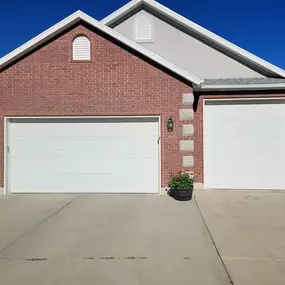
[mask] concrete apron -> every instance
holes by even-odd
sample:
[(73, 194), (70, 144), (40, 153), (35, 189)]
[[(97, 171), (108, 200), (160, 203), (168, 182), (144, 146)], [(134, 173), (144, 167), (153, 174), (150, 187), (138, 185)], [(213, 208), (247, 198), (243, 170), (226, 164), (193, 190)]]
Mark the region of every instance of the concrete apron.
[(235, 285), (269, 284), (272, 285), (284, 285), (285, 273), (285, 192), (260, 190), (256, 191), (210, 190), (212, 191), (201, 191), (195, 193), (195, 198), (213, 239)]
[[(160, 197), (152, 195), (84, 195), (71, 199), (61, 199), (55, 203), (55, 208), (51, 211), (53, 203), (47, 203), (46, 199), (53, 200), (53, 195), (12, 195), (0, 198), (2, 202), (2, 212), (0, 204), (0, 214), (7, 215), (0, 225), (0, 233), (10, 232), (11, 240), (6, 242), (6, 246), (0, 250), (0, 284), (16, 285), (21, 284), (95, 284), (104, 284), (108, 285), (123, 284), (158, 285), (156, 284), (173, 285), (199, 284), (208, 285), (229, 285), (228, 277), (213, 245), (195, 201), (179, 202), (164, 196)], [(37, 214), (40, 210), (41, 215)]]

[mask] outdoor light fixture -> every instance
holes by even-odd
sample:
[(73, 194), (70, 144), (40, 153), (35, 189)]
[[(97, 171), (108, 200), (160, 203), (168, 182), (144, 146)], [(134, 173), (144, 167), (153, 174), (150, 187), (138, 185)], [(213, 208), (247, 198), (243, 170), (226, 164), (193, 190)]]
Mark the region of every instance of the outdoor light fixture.
[(174, 123), (172, 118), (170, 116), (167, 122), (167, 128), (168, 132), (172, 132), (174, 128)]

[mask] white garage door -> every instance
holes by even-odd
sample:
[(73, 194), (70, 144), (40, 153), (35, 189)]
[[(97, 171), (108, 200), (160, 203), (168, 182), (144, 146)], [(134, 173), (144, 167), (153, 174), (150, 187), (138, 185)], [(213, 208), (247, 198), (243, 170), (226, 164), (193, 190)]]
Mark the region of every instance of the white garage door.
[(236, 189), (285, 189), (285, 101), (276, 99), (268, 100), (261, 99), (257, 100), (252, 99), (239, 101), (235, 100), (229, 101), (206, 101), (204, 108), (204, 160), (205, 188)]
[(11, 119), (8, 126), (9, 140), (8, 144), (10, 149), (8, 156), (9, 176), (9, 188), (12, 193), (30, 192), (34, 193), (67, 192), (81, 192), (86, 193), (90, 192), (107, 193), (158, 193), (159, 185), (159, 147), (158, 143), (159, 129), (158, 118), (128, 118), (109, 118), (63, 119), (59, 118), (45, 119)]

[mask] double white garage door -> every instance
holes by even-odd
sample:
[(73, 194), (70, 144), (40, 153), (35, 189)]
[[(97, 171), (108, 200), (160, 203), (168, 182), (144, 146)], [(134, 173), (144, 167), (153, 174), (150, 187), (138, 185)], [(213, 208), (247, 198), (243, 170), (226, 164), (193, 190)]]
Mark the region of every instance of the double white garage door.
[(6, 166), (7, 170), (6, 180), (9, 193), (52, 193), (77, 192), (120, 193), (158, 193), (159, 185), (159, 147), (158, 143), (159, 133), (159, 123), (156, 117), (126, 118), (84, 118), (80, 119), (48, 118), (29, 118), (9, 119), (7, 125), (7, 143), (8, 149)]
[[(5, 183), (7, 191), (11, 193), (48, 193), (52, 192), (61, 193), (67, 192), (130, 193), (159, 193), (160, 184), (159, 147), (158, 143), (159, 133), (159, 125), (158, 118), (153, 117), (135, 118), (79, 118), (75, 119), (53, 118), (10, 119), (7, 124), (6, 139), (7, 146)], [(203, 123), (204, 149), (204, 183), (206, 189), (285, 189), (285, 101), (281, 99), (252, 99), (248, 100), (209, 100), (205, 102)]]
[(209, 100), (205, 102), (204, 109), (204, 170), (205, 188), (232, 189), (285, 189), (285, 101), (282, 99), (254, 99), (250, 100)]

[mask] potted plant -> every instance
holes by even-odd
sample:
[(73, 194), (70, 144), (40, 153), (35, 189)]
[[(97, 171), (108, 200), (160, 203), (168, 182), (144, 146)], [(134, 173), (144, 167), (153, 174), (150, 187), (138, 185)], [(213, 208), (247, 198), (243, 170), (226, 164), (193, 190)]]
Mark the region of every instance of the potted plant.
[(172, 175), (169, 184), (170, 190), (168, 191), (168, 195), (179, 201), (185, 201), (190, 200), (192, 199), (193, 189), (194, 178), (189, 175), (189, 173), (181, 172), (181, 171), (176, 175)]

